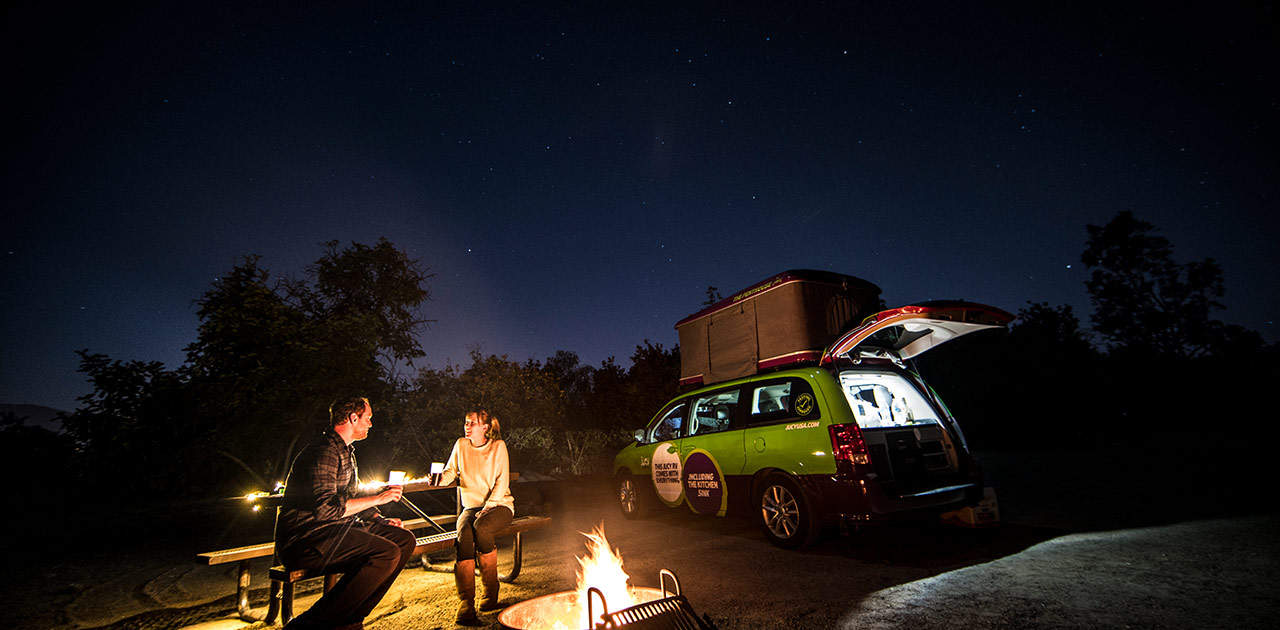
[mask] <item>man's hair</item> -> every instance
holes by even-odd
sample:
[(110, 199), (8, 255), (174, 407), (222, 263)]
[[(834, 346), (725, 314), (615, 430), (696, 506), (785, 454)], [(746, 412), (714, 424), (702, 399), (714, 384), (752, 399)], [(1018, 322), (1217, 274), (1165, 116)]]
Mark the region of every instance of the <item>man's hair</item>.
[(350, 414), (355, 413), (361, 413), (367, 404), (371, 406), (367, 398), (363, 397), (348, 397), (335, 400), (329, 407), (330, 419), (330, 426), (336, 426), (346, 421)]
[(501, 440), (501, 429), (499, 421), (497, 417), (492, 415), (484, 408), (476, 408), (466, 414), (464, 417), (475, 416), (484, 424), (489, 426), (485, 434), (486, 440)]

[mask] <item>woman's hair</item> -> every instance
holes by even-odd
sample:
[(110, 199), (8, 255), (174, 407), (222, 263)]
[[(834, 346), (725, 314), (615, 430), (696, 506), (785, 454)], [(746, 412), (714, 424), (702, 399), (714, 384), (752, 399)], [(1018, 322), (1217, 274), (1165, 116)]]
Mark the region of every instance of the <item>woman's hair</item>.
[(492, 415), (486, 410), (481, 407), (467, 413), (465, 417), (474, 417), (484, 424), (488, 426), (485, 436), (487, 440), (502, 440), (501, 433), (500, 423), (497, 417)]

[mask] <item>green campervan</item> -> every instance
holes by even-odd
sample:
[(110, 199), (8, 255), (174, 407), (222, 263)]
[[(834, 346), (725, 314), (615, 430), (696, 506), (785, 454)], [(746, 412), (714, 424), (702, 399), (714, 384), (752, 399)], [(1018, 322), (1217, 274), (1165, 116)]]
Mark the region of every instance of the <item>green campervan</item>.
[(789, 271), (764, 281), (678, 323), (682, 355), (682, 384), (700, 386), (669, 401), (616, 457), (614, 466), (619, 506), (625, 516), (636, 517), (652, 505), (686, 506), (695, 513), (722, 516), (728, 513), (752, 514), (772, 543), (791, 548), (809, 542), (826, 522), (875, 520), (911, 512), (945, 512), (979, 504), (984, 494), (981, 471), (951, 413), (914, 368), (911, 360), (931, 348), (961, 335), (1006, 326), (1013, 316), (996, 308), (965, 302), (929, 302), (877, 312), (879, 288), (858, 278), (816, 271)]

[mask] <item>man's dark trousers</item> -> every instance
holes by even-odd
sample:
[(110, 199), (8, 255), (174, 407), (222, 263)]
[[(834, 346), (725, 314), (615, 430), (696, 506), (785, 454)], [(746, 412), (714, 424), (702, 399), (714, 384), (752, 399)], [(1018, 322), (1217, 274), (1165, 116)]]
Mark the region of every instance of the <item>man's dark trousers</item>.
[(328, 526), (300, 540), (281, 552), (280, 557), (289, 569), (327, 570), (331, 572), (342, 572), (343, 576), (334, 587), (304, 613), (294, 618), (288, 625), (289, 630), (312, 628), (336, 628), (358, 624), (368, 615), (382, 598), (410, 558), (416, 545), (415, 535), (403, 528), (380, 524), (348, 526), (344, 523)]

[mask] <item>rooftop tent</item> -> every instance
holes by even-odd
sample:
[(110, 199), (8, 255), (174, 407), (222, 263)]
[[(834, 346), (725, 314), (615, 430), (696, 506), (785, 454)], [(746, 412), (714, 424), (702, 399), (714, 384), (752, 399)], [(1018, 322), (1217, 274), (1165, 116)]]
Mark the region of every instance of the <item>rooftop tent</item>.
[(675, 323), (681, 350), (681, 385), (710, 384), (754, 374), (761, 370), (804, 362), (816, 362), (827, 345), (877, 309), (880, 288), (872, 283), (852, 276), (812, 270), (789, 270), (771, 277)]

